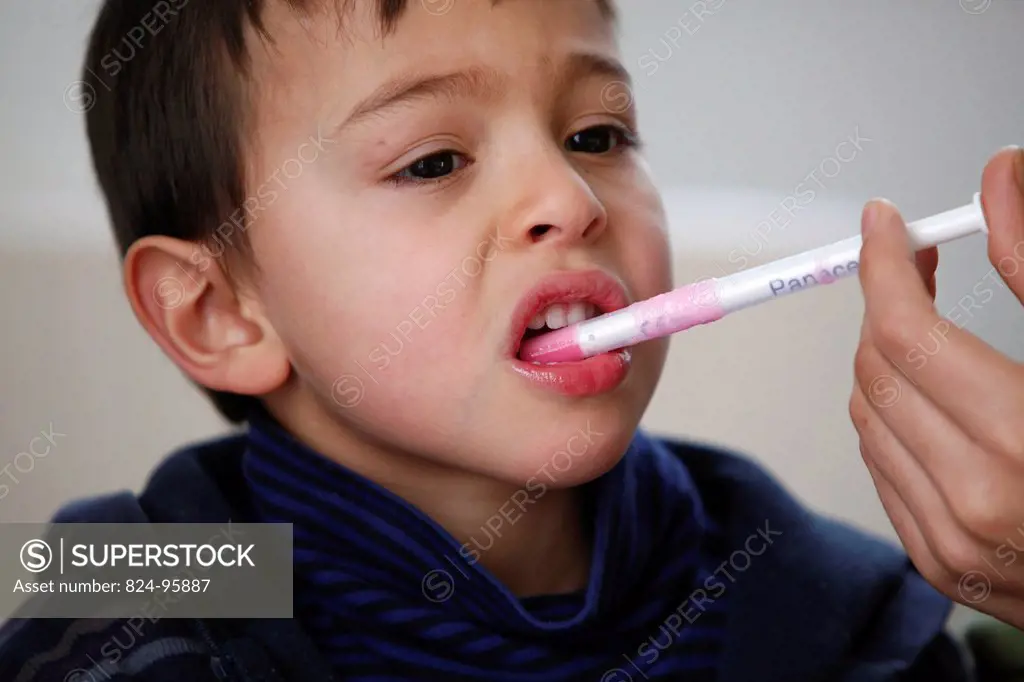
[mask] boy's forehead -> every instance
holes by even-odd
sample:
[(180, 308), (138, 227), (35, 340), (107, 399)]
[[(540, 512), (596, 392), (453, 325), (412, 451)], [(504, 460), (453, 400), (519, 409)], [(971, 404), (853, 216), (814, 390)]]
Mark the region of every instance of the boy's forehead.
[[(553, 32), (569, 32), (579, 36), (608, 39), (614, 47), (614, 17), (610, 0), (272, 0), (265, 6), (261, 21), (266, 40), (254, 30), (251, 34), (255, 66), (302, 67), (302, 61), (317, 53), (319, 60), (347, 54), (350, 59), (359, 57), (356, 47), (371, 48), (363, 51), (395, 61), (403, 55), (416, 60), (480, 41), (476, 34), (487, 31), (487, 26), (519, 17), (514, 29), (534, 34), (538, 43), (542, 34)], [(498, 18), (499, 22), (488, 22), (488, 18)], [(518, 47), (531, 43), (527, 38)], [(321, 61), (315, 67), (329, 66)], [(499, 11), (500, 17), (488, 16)]]
[(514, 5), (519, 10), (539, 15), (550, 9), (566, 10), (599, 16), (607, 29), (615, 25), (614, 0), (269, 0), (263, 7), (260, 20), (266, 33), (276, 41), (279, 37), (295, 38), (304, 37), (319, 42), (357, 38), (383, 40), (409, 22), (408, 17), (413, 16), (442, 18), (464, 14), (467, 9), (476, 10), (496, 9)]
[(417, 78), (433, 71), (438, 75), (458, 69), (481, 72), (480, 64), (507, 65), (515, 69), (528, 62), (542, 67), (552, 79), (594, 70), (625, 81), (629, 78), (618, 62), (613, 21), (608, 0), (310, 0), (307, 11), (296, 11), (289, 0), (276, 0), (267, 6), (263, 22), (271, 41), (256, 41), (253, 56), (254, 77), (262, 93), (260, 110), (269, 104), (274, 119), (306, 109), (318, 99), (318, 118), (328, 121), (347, 114), (380, 87), (400, 87), (404, 77)]

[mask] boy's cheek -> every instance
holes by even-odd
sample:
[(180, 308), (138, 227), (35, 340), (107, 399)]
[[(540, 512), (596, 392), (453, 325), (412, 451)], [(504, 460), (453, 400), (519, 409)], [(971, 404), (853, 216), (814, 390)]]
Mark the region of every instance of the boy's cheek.
[[(460, 380), (461, 375), (473, 370), (474, 359), (480, 356), (472, 354), (472, 336), (481, 337), (466, 323), (459, 323), (463, 318), (456, 306), (458, 299), (449, 300), (444, 294), (430, 293), (408, 304), (383, 306), (373, 304), (371, 298), (357, 311), (352, 310), (319, 327), (313, 353), (308, 368), (322, 383), (341, 380), (339, 391), (351, 396), (347, 386), (361, 383), (378, 394), (409, 400), (408, 386), (417, 386), (416, 395), (430, 393), (433, 385), (448, 380)], [(354, 397), (335, 399), (347, 408)]]
[(330, 406), (338, 418), (346, 422), (362, 424), (363, 428), (384, 440), (416, 452), (455, 453), (470, 434), (464, 433), (465, 421), (488, 420), (477, 411), (489, 384), (476, 380), (482, 372), (479, 368), (458, 365), (460, 359), (432, 347), (434, 339), (426, 336), (399, 341), (392, 337), (370, 347), (369, 351), (332, 359), (326, 366), (339, 369), (318, 373), (324, 382), (322, 390), (329, 390)]
[(672, 258), (667, 219), (662, 198), (646, 173), (642, 160), (638, 160), (626, 192), (622, 187), (606, 196), (610, 223), (617, 232), (616, 247), (619, 252), (619, 262), (624, 270), (621, 274), (626, 280), (636, 298), (642, 300), (666, 291), (672, 287)]
[(640, 301), (671, 290), (673, 284), (671, 247), (664, 230), (660, 224), (651, 224), (635, 231), (636, 238), (630, 240), (624, 248), (623, 261), (626, 271), (624, 275), (633, 289), (632, 293)]
[(366, 337), (369, 341), (365, 358), (369, 367), (381, 373), (390, 372), (395, 375), (412, 376), (423, 372), (424, 368), (443, 362), (456, 363), (462, 354), (460, 329), (440, 315), (427, 313), (417, 305), (388, 329), (378, 328), (373, 336)]

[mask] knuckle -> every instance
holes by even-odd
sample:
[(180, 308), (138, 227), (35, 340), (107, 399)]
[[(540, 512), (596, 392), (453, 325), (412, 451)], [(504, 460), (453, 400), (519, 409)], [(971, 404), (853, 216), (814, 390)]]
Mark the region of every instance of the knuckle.
[(1001, 496), (996, 493), (990, 480), (986, 478), (975, 478), (956, 481), (956, 488), (950, 500), (951, 512), (958, 523), (971, 534), (977, 537), (994, 540), (1004, 536), (1007, 531), (1007, 524), (1001, 511), (1005, 508), (1000, 503)]
[(862, 390), (866, 390), (873, 379), (872, 367), (877, 364), (877, 351), (870, 346), (862, 343), (858, 347), (854, 356), (854, 372)]
[(956, 586), (957, 576), (965, 571), (956, 572), (949, 569), (944, 564), (937, 556), (918, 556), (910, 554), (910, 558), (915, 567), (924, 579), (951, 598)]
[(978, 554), (976, 547), (968, 540), (955, 534), (950, 534), (935, 546), (935, 558), (938, 565), (932, 569), (938, 582), (947, 582), (950, 576), (960, 575), (974, 568)]
[[(849, 415), (852, 423), (857, 432), (862, 435), (867, 432), (869, 416), (869, 410), (866, 405), (866, 401), (859, 393), (859, 391), (855, 391), (851, 397), (848, 405)], [(864, 454), (863, 442), (861, 448), (862, 454)]]
[(1009, 423), (1004, 420), (995, 424), (990, 430), (989, 438), (997, 453), (1015, 463), (1024, 464), (1024, 429), (1019, 423)]
[(908, 349), (916, 344), (918, 337), (908, 316), (897, 310), (886, 310), (879, 313), (872, 327), (876, 344), (883, 353), (890, 357), (902, 357)]
[(868, 445), (861, 439), (859, 443), (859, 450), (862, 460), (867, 467), (874, 483), (877, 486), (881, 477), (885, 477), (881, 473), (875, 460), (875, 456)]

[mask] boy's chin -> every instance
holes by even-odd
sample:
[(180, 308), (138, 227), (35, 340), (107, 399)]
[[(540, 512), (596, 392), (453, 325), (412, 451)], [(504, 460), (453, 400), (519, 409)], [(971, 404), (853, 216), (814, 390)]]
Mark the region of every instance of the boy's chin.
[(590, 482), (611, 470), (623, 457), (634, 435), (634, 430), (617, 429), (613, 432), (595, 422), (591, 422), (568, 434), (561, 442), (546, 446), (528, 447), (531, 456), (525, 456), (524, 450), (519, 452), (514, 478), (517, 485), (522, 485), (529, 489), (543, 486), (547, 489), (561, 489), (574, 487)]

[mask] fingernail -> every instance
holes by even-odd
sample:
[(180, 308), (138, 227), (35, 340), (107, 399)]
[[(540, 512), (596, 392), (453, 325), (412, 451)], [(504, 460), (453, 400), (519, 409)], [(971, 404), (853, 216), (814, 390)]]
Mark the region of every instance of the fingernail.
[(862, 218), (862, 229), (865, 235), (875, 230), (880, 218), (882, 207), (881, 200), (876, 198), (869, 201), (864, 210)]

